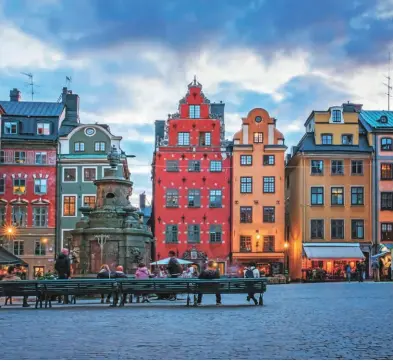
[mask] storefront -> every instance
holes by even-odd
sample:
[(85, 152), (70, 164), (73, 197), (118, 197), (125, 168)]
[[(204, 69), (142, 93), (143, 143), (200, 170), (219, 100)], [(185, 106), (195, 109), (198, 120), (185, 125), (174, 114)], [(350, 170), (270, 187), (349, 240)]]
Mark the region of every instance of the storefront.
[(274, 254), (260, 253), (233, 253), (234, 262), (232, 266), (236, 266), (238, 269), (237, 273), (242, 276), (244, 267), (248, 266), (253, 263), (256, 267), (260, 271), (261, 275), (268, 276), (270, 277), (275, 275), (284, 274), (284, 253), (275, 252)]
[[(303, 246), (302, 271), (302, 278), (305, 280), (337, 280), (345, 278), (345, 267), (349, 264), (354, 275), (356, 274), (356, 268), (357, 262), (366, 260), (365, 254), (363, 253), (359, 243), (304, 243)], [(368, 261), (367, 259), (366, 269), (367, 267)]]
[(0, 246), (0, 280), (6, 275), (8, 268), (10, 265), (14, 265), (16, 269), (16, 274), (22, 279), (26, 279), (28, 274), (28, 264), (21, 259), (11, 253), (4, 248)]

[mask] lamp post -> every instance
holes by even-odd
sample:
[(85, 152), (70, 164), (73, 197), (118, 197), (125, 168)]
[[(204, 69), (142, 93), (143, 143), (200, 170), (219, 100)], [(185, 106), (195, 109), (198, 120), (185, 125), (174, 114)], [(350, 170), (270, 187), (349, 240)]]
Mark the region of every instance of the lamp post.
[(289, 243), (286, 241), (284, 244), (284, 273), (287, 279), (288, 279), (289, 270), (287, 269), (289, 268), (288, 261), (288, 253)]

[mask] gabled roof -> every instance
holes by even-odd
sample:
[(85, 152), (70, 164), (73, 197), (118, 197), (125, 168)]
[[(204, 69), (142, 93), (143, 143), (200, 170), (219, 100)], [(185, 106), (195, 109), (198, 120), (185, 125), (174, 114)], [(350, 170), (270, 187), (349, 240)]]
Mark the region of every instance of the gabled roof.
[(26, 266), (27, 265), (26, 262), (14, 255), (8, 251), (4, 248), (0, 246), (0, 265), (5, 265), (18, 264)]
[(64, 107), (64, 103), (46, 102), (34, 102), (12, 101), (0, 101), (0, 105), (4, 108), (6, 114), (12, 116), (35, 116), (56, 117), (60, 116), (63, 111)]
[[(361, 121), (362, 120), (369, 126), (376, 129), (381, 129), (392, 128), (393, 130), (393, 111), (373, 111), (369, 110), (371, 111), (361, 111), (359, 116)], [(381, 116), (386, 116), (387, 118), (387, 123), (382, 123), (380, 120)]]

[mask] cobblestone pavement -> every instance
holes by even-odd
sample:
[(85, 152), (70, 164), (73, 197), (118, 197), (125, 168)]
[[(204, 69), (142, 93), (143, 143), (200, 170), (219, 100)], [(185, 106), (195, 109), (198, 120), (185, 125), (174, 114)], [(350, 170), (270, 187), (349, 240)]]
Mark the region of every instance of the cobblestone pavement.
[[(205, 296), (205, 306), (198, 308), (186, 308), (183, 302), (156, 304), (138, 304), (128, 305), (124, 308), (110, 308), (105, 305), (97, 305), (97, 301), (81, 301), (75, 306), (61, 306), (48, 310), (22, 309), (19, 305), (0, 309), (1, 359), (224, 359), (393, 359), (393, 283), (338, 283), (333, 284), (300, 284), (269, 286), (266, 294), (264, 307), (246, 306), (245, 295), (223, 295), (223, 307), (214, 306), (214, 296)], [(86, 303), (96, 303), (93, 308)]]

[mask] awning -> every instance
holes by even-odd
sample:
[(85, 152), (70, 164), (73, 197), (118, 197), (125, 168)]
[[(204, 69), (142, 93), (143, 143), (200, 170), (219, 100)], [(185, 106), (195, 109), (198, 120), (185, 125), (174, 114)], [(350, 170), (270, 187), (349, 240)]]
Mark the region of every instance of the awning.
[(319, 259), (340, 259), (344, 260), (357, 259), (363, 259), (364, 255), (360, 248), (360, 243), (304, 243), (303, 246), (305, 254), (308, 259), (316, 260)]
[(2, 247), (0, 245), (0, 265), (17, 265), (28, 266), (28, 264), (24, 261), (11, 253)]

